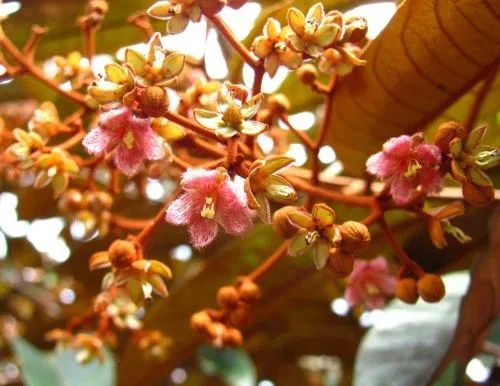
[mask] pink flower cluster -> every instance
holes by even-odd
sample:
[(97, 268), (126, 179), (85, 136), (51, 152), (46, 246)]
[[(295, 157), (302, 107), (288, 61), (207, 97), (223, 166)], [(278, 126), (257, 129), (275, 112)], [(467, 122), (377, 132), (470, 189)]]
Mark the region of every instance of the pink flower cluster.
[(83, 141), (83, 145), (88, 152), (96, 155), (100, 155), (106, 152), (114, 151), (114, 160), (118, 169), (128, 176), (136, 174), (142, 165), (144, 160), (158, 160), (164, 157), (164, 151), (161, 138), (155, 134), (151, 126), (151, 119), (137, 117), (129, 107), (123, 106), (102, 113), (97, 127), (91, 130), (85, 137)]
[(351, 306), (361, 303), (365, 303), (368, 308), (373, 309), (382, 308), (385, 304), (387, 296), (393, 294), (396, 286), (396, 279), (388, 273), (388, 264), (384, 257), (378, 257), (370, 261), (356, 260), (353, 271), (349, 277), (347, 287), (345, 293), (345, 298)]
[(225, 170), (221, 169), (214, 170), (196, 169), (189, 169), (182, 175), (181, 184), (184, 193), (170, 204), (166, 212), (166, 221), (176, 225), (188, 225), (191, 242), (195, 248), (203, 248), (212, 242), (218, 233), (219, 223), (230, 235), (240, 235), (248, 231), (253, 224), (247, 204), (247, 199), (244, 191), (231, 181)]
[(436, 193), (440, 191), (442, 187), (442, 178), (439, 169), (441, 158), (441, 151), (437, 146), (424, 143), (422, 137), (418, 134), (412, 137), (405, 135), (388, 140), (383, 146), (383, 150), (373, 155), (368, 159), (366, 164), (368, 172), (378, 177), (383, 180), (391, 180), (391, 187), (390, 192), (395, 202), (399, 204), (405, 204), (411, 198), (412, 190), (420, 186), (423, 192), (428, 193)]

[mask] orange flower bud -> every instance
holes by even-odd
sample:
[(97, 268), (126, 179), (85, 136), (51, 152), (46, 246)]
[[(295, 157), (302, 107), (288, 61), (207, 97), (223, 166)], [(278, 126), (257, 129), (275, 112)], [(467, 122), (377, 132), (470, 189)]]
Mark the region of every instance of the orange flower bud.
[(326, 266), (327, 270), (336, 278), (342, 278), (346, 277), (353, 271), (354, 263), (354, 257), (350, 254), (346, 254), (340, 253), (337, 249), (333, 248), (330, 253)]
[(318, 76), (318, 72), (315, 66), (311, 64), (304, 64), (297, 70), (297, 74), (300, 81), (305, 84), (308, 85), (312, 84), (317, 78)]
[(446, 154), (449, 153), (449, 148), (450, 142), (456, 138), (464, 139), (467, 133), (464, 127), (458, 122), (451, 121), (443, 123), (439, 126), (437, 131), (434, 143), (440, 148), (442, 152)]
[(169, 103), (168, 96), (165, 89), (161, 87), (155, 86), (149, 86), (142, 92), (138, 96), (140, 108), (148, 115), (152, 117), (159, 117), (163, 115), (168, 111), (168, 107)]
[(239, 295), (237, 289), (232, 286), (226, 286), (220, 288), (217, 294), (217, 301), (221, 308), (233, 308), (236, 306), (239, 299)]
[(427, 302), (432, 303), (437, 302), (442, 299), (445, 294), (445, 287), (443, 282), (441, 278), (434, 274), (426, 274), (418, 280), (417, 285), (418, 294)]
[(285, 113), (290, 109), (291, 105), (289, 99), (283, 94), (277, 93), (279, 94), (272, 94), (268, 99), (267, 103), (269, 110), (279, 115)]
[(239, 326), (247, 324), (250, 321), (251, 317), (251, 307), (245, 304), (240, 304), (235, 310), (230, 313), (229, 318), (230, 323), (235, 326)]
[(418, 301), (419, 295), (417, 289), (417, 283), (414, 279), (410, 278), (405, 278), (398, 281), (395, 290), (395, 296), (402, 301), (409, 304), (414, 304)]
[(272, 226), (275, 232), (280, 236), (285, 239), (291, 238), (297, 232), (297, 228), (289, 221), (288, 215), (293, 212), (298, 211), (297, 207), (289, 206), (285, 206), (274, 213), (272, 220)]
[(138, 258), (135, 246), (132, 242), (123, 240), (115, 240), (111, 245), (108, 250), (109, 255), (109, 259), (113, 267), (120, 269), (124, 269), (130, 267)]
[(84, 203), (83, 196), (81, 192), (75, 189), (68, 189), (61, 197), (58, 203), (59, 209), (64, 212), (75, 212), (80, 210), (84, 208)]
[(242, 300), (248, 303), (252, 303), (259, 299), (261, 295), (260, 289), (259, 288), (257, 284), (256, 284), (252, 281), (247, 279), (242, 282), (238, 289), (239, 294)]
[(371, 237), (368, 229), (365, 225), (355, 221), (348, 221), (340, 225), (339, 229), (342, 237), (341, 246), (342, 252), (346, 254), (354, 253), (359, 252), (365, 248), (370, 241)]
[(462, 186), (462, 193), (465, 200), (470, 204), (476, 207), (484, 207), (490, 205), (494, 199), (494, 186), (485, 186), (479, 185), (469, 181), (465, 181)]
[(241, 333), (238, 329), (234, 328), (227, 328), (224, 332), (223, 336), (223, 340), (224, 344), (225, 345), (233, 347), (239, 347), (242, 345), (243, 341), (243, 337)]
[(201, 311), (196, 313), (191, 316), (190, 324), (193, 329), (197, 331), (202, 332), (207, 331), (209, 326), (212, 322), (211, 318), (210, 317), (206, 311)]
[(225, 332), (227, 328), (224, 324), (218, 322), (214, 322), (209, 324), (207, 330), (208, 335), (213, 339), (223, 338), (222, 337)]

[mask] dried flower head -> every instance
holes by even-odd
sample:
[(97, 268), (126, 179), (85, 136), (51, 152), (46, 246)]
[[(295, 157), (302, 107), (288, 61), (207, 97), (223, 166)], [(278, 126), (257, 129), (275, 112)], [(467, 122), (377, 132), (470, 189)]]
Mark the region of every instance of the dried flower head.
[(42, 138), (47, 139), (59, 133), (60, 123), (58, 112), (55, 106), (52, 102), (43, 102), (35, 111), (33, 115), (28, 123), (28, 128), (30, 132), (34, 132), (40, 135)]
[(198, 22), (201, 20), (202, 12), (201, 8), (197, 0), (174, 0), (170, 1), (158, 1), (151, 6), (147, 11), (149, 15), (154, 18), (167, 21), (166, 31), (170, 34), (176, 34), (184, 31), (190, 21), (194, 22)]
[(135, 84), (134, 74), (128, 66), (121, 65), (117, 63), (109, 63), (104, 68), (107, 79), (103, 79), (91, 85), (88, 89), (88, 94), (100, 104), (105, 104), (118, 101), (124, 101), (128, 99), (128, 95), (134, 92)]
[(293, 158), (276, 156), (263, 161), (259, 160), (254, 162), (250, 170), (249, 175), (245, 181), (245, 191), (247, 195), (249, 208), (256, 210), (263, 222), (267, 223), (271, 223), (269, 200), (275, 202), (282, 204), (289, 204), (295, 201), (297, 198), (296, 192), (284, 177), (276, 174), (291, 164), (294, 160)]
[(75, 51), (69, 53), (66, 57), (60, 56), (54, 56), (51, 61), (51, 65), (47, 66), (51, 69), (51, 76), (57, 83), (62, 84), (69, 81), (72, 89), (79, 89), (88, 83), (92, 79), (92, 75), (89, 60), (83, 57), (80, 52)]
[(197, 122), (206, 128), (214, 131), (218, 137), (229, 138), (238, 135), (239, 133), (252, 136), (258, 135), (267, 129), (267, 125), (263, 123), (251, 120), (257, 113), (261, 106), (263, 101), (263, 94), (258, 94), (247, 100), (248, 92), (243, 86), (225, 83), (219, 94), (218, 108), (217, 112), (200, 109), (194, 109), (194, 116)]
[(330, 249), (338, 246), (341, 241), (341, 236), (337, 226), (334, 225), (335, 219), (335, 212), (325, 204), (315, 204), (310, 213), (299, 211), (288, 214), (289, 221), (299, 229), (295, 235), (291, 239), (288, 252), (290, 256), (299, 256), (312, 248), (314, 261), (317, 269), (323, 268), (326, 264), (330, 253)]
[(36, 162), (36, 167), (40, 170), (35, 181), (34, 186), (36, 188), (42, 188), (50, 184), (54, 191), (54, 195), (58, 198), (68, 187), (70, 175), (76, 175), (79, 171), (79, 167), (73, 158), (65, 151), (57, 147), (52, 149), (50, 154), (44, 154), (39, 157)]
[(6, 153), (10, 153), (12, 156), (21, 161), (26, 161), (31, 155), (34, 151), (42, 149), (44, 147), (45, 143), (44, 139), (36, 132), (28, 132), (24, 130), (17, 128), (13, 130), (13, 135), (16, 141), (6, 149)]
[(493, 201), (494, 195), (494, 188), (491, 180), (484, 170), (490, 169), (500, 165), (500, 148), (480, 144), (486, 134), (488, 126), (482, 125), (471, 131), (465, 138), (457, 137), (449, 142), (449, 155), (451, 159), (451, 173), (454, 179), (461, 183), (463, 187), (462, 191), (465, 200), (474, 205), (479, 206), (487, 206)]
[(288, 26), (282, 28), (278, 20), (273, 18), (269, 18), (266, 23), (263, 30), (263, 35), (256, 37), (252, 45), (252, 50), (258, 58), (265, 59), (265, 68), (271, 77), (275, 75), (280, 65), (284, 66), (291, 70), (297, 69), (302, 64), (302, 54), (294, 51), (288, 46), (288, 38), (292, 31), (290, 27)]
[(301, 53), (305, 53), (314, 58), (319, 57), (323, 51), (325, 47), (329, 46), (340, 39), (342, 35), (342, 28), (335, 19), (326, 17), (324, 11), (324, 7), (322, 3), (317, 3), (311, 7), (306, 15), (296, 8), (289, 8), (287, 16), (288, 21), (293, 33), (288, 36), (289, 43), (292, 49)]
[(141, 86), (145, 87), (153, 85), (163, 87), (172, 87), (176, 85), (178, 80), (177, 77), (183, 70), (185, 61), (185, 55), (177, 53), (168, 54), (161, 44), (161, 35), (156, 33), (149, 39), (146, 57), (135, 49), (128, 48), (125, 53), (125, 64), (131, 67), (135, 76), (136, 83)]

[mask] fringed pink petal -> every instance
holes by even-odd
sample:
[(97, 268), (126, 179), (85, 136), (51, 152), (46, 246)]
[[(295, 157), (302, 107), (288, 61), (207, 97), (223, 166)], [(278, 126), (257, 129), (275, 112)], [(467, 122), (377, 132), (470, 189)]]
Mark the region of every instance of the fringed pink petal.
[(440, 164), (441, 158), (441, 151), (438, 146), (430, 144), (422, 144), (415, 147), (415, 156), (419, 162), (423, 163), (430, 166), (436, 166)]
[(188, 192), (183, 194), (169, 205), (166, 211), (166, 215), (165, 217), (166, 221), (176, 225), (185, 225), (190, 223), (195, 214), (200, 213), (195, 209), (201, 205), (197, 200), (197, 196)]
[(362, 297), (359, 291), (353, 286), (348, 286), (345, 291), (344, 296), (345, 300), (347, 301), (350, 306), (354, 306), (359, 303), (362, 299)]
[(238, 188), (232, 181), (227, 181), (220, 185), (218, 192), (219, 197), (217, 204), (216, 213), (218, 213), (218, 220), (224, 228), (227, 233), (235, 235), (239, 235), (245, 233), (252, 227), (253, 223), (251, 217), (251, 213), (247, 206), (247, 200), (243, 190)]
[(389, 139), (383, 146), (383, 152), (387, 153), (392, 157), (407, 157), (410, 153), (414, 145), (413, 141), (410, 136), (405, 135)]
[(371, 269), (375, 271), (382, 272), (387, 272), (388, 267), (387, 260), (382, 256), (380, 256), (376, 258), (369, 261), (368, 263)]
[(210, 244), (215, 238), (217, 234), (218, 230), (218, 225), (215, 219), (207, 219), (200, 216), (195, 216), (189, 227), (189, 232), (192, 245), (197, 249), (200, 249)]
[(142, 166), (144, 158), (144, 154), (136, 148), (129, 149), (122, 143), (116, 147), (116, 152), (114, 158), (116, 166), (121, 172), (130, 177), (136, 174)]
[(128, 126), (133, 114), (132, 110), (126, 106), (121, 106), (121, 107), (109, 110), (100, 114), (99, 126), (108, 131), (123, 132)]
[(394, 178), (392, 182), (390, 191), (393, 198), (396, 203), (402, 205), (406, 203), (410, 200), (412, 191), (412, 184), (410, 180), (402, 175), (398, 173)]
[(420, 171), (419, 176), (419, 183), (424, 191), (428, 193), (438, 193), (442, 188), (443, 184), (442, 177), (439, 171), (431, 168), (427, 168)]
[(198, 191), (200, 195), (211, 196), (216, 195), (216, 191), (219, 183), (218, 178), (219, 174), (216, 170), (196, 169), (188, 169), (182, 176), (181, 184), (184, 189), (194, 189)]
[(372, 309), (380, 309), (384, 307), (386, 302), (386, 298), (383, 296), (372, 296), (374, 297), (369, 297), (366, 302), (366, 304), (367, 308)]
[(111, 140), (110, 136), (99, 127), (98, 127), (91, 130), (83, 139), (82, 143), (87, 152), (97, 155), (101, 154), (106, 151), (109, 145)]

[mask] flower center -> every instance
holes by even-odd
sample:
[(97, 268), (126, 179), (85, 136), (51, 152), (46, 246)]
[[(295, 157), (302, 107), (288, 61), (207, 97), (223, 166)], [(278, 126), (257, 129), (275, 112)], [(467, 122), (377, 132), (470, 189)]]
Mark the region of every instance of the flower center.
[(305, 34), (306, 36), (310, 36), (314, 34), (316, 32), (318, 25), (319, 27), (319, 22), (314, 18), (309, 18), (311, 19), (307, 19), (305, 25)]
[(234, 127), (240, 125), (243, 119), (239, 108), (233, 103), (231, 103), (224, 112), (223, 115), (223, 120), (230, 126)]
[(200, 214), (204, 218), (210, 219), (214, 219), (215, 215), (215, 203), (212, 197), (208, 196), (210, 197), (205, 197), (205, 203)]
[(415, 176), (420, 168), (421, 169), (422, 167), (419, 162), (415, 160), (411, 160), (408, 166), (407, 170), (404, 174), (404, 177), (409, 178), (415, 177)]
[(306, 234), (305, 241), (308, 246), (312, 245), (316, 243), (320, 237), (320, 234), (316, 231), (311, 231)]
[(367, 283), (365, 286), (365, 290), (368, 296), (371, 296), (369, 297), (380, 295), (380, 290), (378, 287), (371, 283)]
[(287, 48), (286, 42), (282, 41), (278, 41), (274, 46), (275, 50), (278, 52), (284, 52), (288, 49)]
[(131, 130), (128, 130), (124, 136), (123, 139), (124, 144), (126, 145), (127, 149), (131, 150), (133, 147), (134, 140), (134, 136)]

